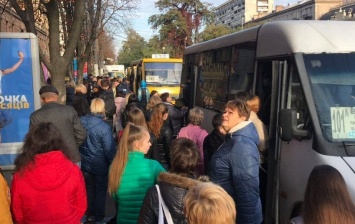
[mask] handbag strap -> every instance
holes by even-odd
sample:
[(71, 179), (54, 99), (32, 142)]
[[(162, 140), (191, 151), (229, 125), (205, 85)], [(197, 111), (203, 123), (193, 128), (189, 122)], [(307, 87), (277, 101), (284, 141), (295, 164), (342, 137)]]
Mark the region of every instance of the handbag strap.
[[(155, 186), (157, 190), (159, 202), (159, 215), (158, 224), (163, 224), (164, 222), (164, 215), (165, 214), (166, 219), (168, 224), (174, 224), (170, 213), (161, 195), (159, 186), (157, 183)], [(164, 212), (164, 214), (163, 215), (163, 210)]]

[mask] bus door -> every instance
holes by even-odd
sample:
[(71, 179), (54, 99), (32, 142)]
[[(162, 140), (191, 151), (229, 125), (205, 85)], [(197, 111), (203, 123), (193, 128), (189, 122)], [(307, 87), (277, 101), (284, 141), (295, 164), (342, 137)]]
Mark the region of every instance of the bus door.
[(278, 137), (277, 133), (278, 113), (280, 109), (285, 107), (286, 91), (286, 82), (289, 71), (288, 60), (280, 61), (276, 60), (274, 61), (262, 61), (257, 63), (257, 67), (255, 87), (255, 93), (260, 97), (261, 103), (259, 116), (266, 126), (269, 133), (269, 137), (268, 160), (267, 167), (265, 167), (266, 179), (262, 178), (264, 174), (260, 172), (260, 181), (261, 189), (260, 196), (262, 201), (264, 218), (265, 223), (279, 223), (278, 216), (279, 218), (279, 187), (280, 181), (279, 176), (280, 168), (281, 142)]
[[(265, 215), (265, 219), (266, 223), (287, 223), (292, 216), (298, 216), (301, 208), (298, 204), (302, 201), (305, 184), (306, 186), (309, 170), (313, 165), (310, 154), (312, 153), (311, 147), (312, 143), (307, 134), (311, 122), (309, 116), (304, 93), (297, 68), (292, 60), (285, 60), (283, 61), (272, 61), (271, 65), (272, 74), (270, 103), (266, 102), (266, 106), (270, 105), (269, 136), (270, 136), (268, 166), (267, 203)], [(285, 126), (282, 112), (291, 110), (296, 112), (297, 122), (295, 125), (300, 134), (300, 138), (291, 141), (280, 138)], [(290, 123), (285, 125), (291, 127)]]

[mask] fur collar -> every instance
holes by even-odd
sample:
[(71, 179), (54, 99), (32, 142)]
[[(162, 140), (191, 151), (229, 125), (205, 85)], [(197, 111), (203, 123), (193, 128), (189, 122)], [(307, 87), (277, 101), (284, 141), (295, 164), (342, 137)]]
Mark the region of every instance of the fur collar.
[(197, 180), (191, 178), (176, 174), (172, 173), (164, 172), (162, 173), (160, 173), (158, 177), (158, 182), (163, 182), (167, 183), (171, 185), (177, 186), (183, 188), (187, 188), (189, 189), (197, 185), (198, 183), (202, 182), (206, 182), (208, 181), (208, 177), (204, 176), (199, 177)]

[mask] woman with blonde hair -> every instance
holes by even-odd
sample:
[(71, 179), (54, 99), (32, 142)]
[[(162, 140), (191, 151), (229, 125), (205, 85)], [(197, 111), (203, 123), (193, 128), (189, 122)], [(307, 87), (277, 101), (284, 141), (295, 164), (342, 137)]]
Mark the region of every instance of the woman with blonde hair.
[(88, 113), (89, 111), (89, 106), (87, 98), (87, 88), (82, 84), (78, 84), (75, 88), (75, 94), (72, 105), (79, 117), (80, 117)]
[(200, 109), (196, 108), (192, 108), (189, 112), (188, 118), (189, 120), (189, 124), (185, 127), (181, 128), (178, 134), (177, 138), (183, 137), (191, 139), (197, 146), (199, 150), (199, 155), (200, 155), (198, 164), (196, 170), (196, 174), (199, 175), (204, 175), (205, 171), (204, 170), (204, 158), (203, 143), (205, 138), (208, 134), (208, 132), (200, 127), (204, 118), (204, 112)]
[(328, 165), (321, 165), (315, 167), (309, 176), (304, 198), (302, 213), (302, 217), (298, 217), (291, 221), (291, 223), (317, 224), (355, 224), (355, 206), (351, 198), (343, 177), (339, 171), (333, 167)]
[(201, 182), (196, 186), (188, 191), (185, 198), (184, 205), (184, 211), (187, 218), (189, 224), (236, 224), (236, 208), (235, 204), (233, 200), (227, 192), (221, 187), (215, 184), (208, 182)]
[(222, 127), (227, 133), (224, 142), (213, 155), (210, 162), (210, 175), (211, 181), (221, 186), (233, 199), (238, 208), (238, 212), (237, 223), (262, 223), (263, 219), (259, 186), (259, 154), (257, 146), (259, 143), (259, 138), (254, 124), (248, 120), (250, 114), (250, 110), (245, 101), (237, 100), (227, 101), (222, 117)]
[(84, 143), (80, 145), (79, 149), (81, 156), (81, 168), (83, 172), (85, 180), (88, 199), (88, 205), (87, 216), (90, 221), (96, 221), (96, 223), (105, 223), (108, 221), (105, 217), (105, 211), (106, 195), (108, 184), (108, 169), (116, 153), (114, 140), (111, 132), (111, 128), (103, 119), (105, 115), (105, 104), (103, 100), (99, 98), (96, 98), (92, 100), (90, 108), (91, 113), (81, 117), (80, 118), (82, 124), (85, 128), (87, 132), (87, 137)]
[(120, 140), (115, 157), (110, 167), (109, 176), (109, 182), (108, 191), (114, 198), (118, 206), (117, 211), (117, 223), (132, 224), (136, 224), (142, 203), (147, 190), (156, 183), (159, 174), (165, 171), (163, 167), (156, 161), (144, 158), (150, 147), (150, 136), (146, 128), (130, 123), (128, 123)]
[(252, 95), (252, 97), (251, 95), (247, 101), (247, 104), (253, 112), (258, 113), (260, 109), (260, 98), (256, 95)]
[(168, 121), (168, 107), (164, 103), (160, 103), (153, 108), (151, 116), (151, 120), (148, 123), (149, 130), (153, 133), (157, 140), (157, 144), (155, 148), (153, 148), (152, 153), (152, 158), (158, 161), (166, 170), (170, 170), (170, 147), (172, 140), (172, 131), (169, 126)]

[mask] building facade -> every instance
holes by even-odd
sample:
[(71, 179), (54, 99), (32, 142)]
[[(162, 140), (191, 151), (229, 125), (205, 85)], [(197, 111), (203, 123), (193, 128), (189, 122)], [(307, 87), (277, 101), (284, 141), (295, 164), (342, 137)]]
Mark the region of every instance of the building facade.
[(273, 9), (274, 4), (274, 0), (229, 0), (216, 8), (215, 14), (216, 16), (216, 24), (222, 24), (230, 27), (231, 28), (235, 28), (242, 25), (246, 22), (250, 21), (256, 16), (266, 15), (267, 13), (271, 13)]
[(226, 25), (232, 28), (243, 26), (247, 27), (260, 24), (271, 21), (292, 20), (323, 20), (327, 18), (335, 19), (339, 20), (340, 16), (344, 18), (343, 20), (354, 20), (352, 16), (355, 10), (352, 6), (355, 5), (355, 0), (307, 0), (299, 1), (294, 4), (289, 4), (286, 6), (280, 5), (276, 5), (274, 10), (273, 3), (274, 5), (274, 0), (230, 0), (217, 7), (215, 12), (216, 16), (215, 24), (221, 24)]
[[(26, 28), (21, 19), (17, 14), (16, 12), (11, 6), (10, 2), (6, 0), (0, 0), (0, 32), (26, 32)], [(46, 19), (35, 16), (36, 22), (38, 42), (42, 50), (45, 55), (48, 54), (48, 23)]]

